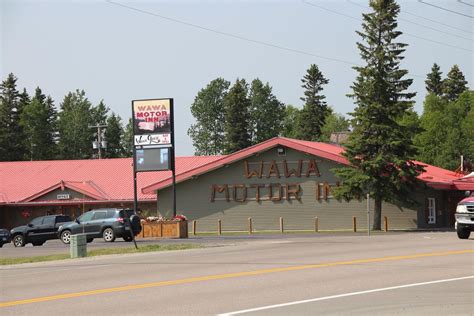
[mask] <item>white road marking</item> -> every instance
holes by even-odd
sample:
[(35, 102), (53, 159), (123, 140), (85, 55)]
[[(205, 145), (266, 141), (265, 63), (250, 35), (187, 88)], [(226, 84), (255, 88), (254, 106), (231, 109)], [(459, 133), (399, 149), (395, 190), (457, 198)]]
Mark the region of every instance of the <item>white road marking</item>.
[(448, 279), (440, 280), (418, 283), (389, 287), (355, 292), (316, 298), (279, 304), (266, 306), (250, 309), (243, 310), (220, 314), (217, 316), (228, 316), (241, 314), (264, 310), (294, 305), (320, 301), (333, 299), (352, 296), (371, 293), (379, 292), (398, 289), (405, 288), (434, 284), (448, 282), (463, 280), (468, 279), (473, 279), (474, 275), (470, 276)]

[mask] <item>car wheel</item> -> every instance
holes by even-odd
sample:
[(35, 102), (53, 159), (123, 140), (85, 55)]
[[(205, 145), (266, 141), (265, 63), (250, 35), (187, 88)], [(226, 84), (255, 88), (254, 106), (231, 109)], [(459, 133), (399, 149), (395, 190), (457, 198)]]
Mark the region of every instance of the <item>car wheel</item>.
[(45, 243), (39, 242), (35, 242), (31, 244), (33, 244), (33, 246), (41, 246)]
[(65, 230), (61, 233), (60, 237), (61, 241), (65, 244), (69, 244), (71, 239), (71, 232), (69, 230)]
[(87, 240), (87, 243), (91, 243), (94, 239), (95, 238), (87, 238), (86, 242)]
[(113, 242), (115, 240), (115, 236), (114, 232), (112, 228), (106, 228), (103, 232), (103, 237), (104, 241), (109, 242)]
[(129, 242), (131, 242), (133, 240), (131, 236), (125, 236), (127, 237), (123, 237), (124, 241)]
[(16, 235), (13, 239), (13, 243), (15, 247), (24, 247), (25, 245), (25, 240), (24, 236), (20, 234), (21, 235)]
[(470, 235), (470, 230), (466, 228), (459, 228), (458, 226), (457, 233), (458, 237), (461, 239), (468, 239)]

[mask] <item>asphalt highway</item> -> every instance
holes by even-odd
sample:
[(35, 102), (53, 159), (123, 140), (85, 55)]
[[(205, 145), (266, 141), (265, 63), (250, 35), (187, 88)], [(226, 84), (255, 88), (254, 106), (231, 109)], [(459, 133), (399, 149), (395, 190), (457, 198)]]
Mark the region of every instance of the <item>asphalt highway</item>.
[(118, 255), (0, 267), (0, 315), (47, 315), (56, 314), (79, 315), (217, 315), (398, 315), (472, 315), (474, 311), (474, 239), (460, 241), (453, 232), (409, 233), (368, 236), (354, 235), (303, 235), (288, 237), (237, 239), (212, 247), (171, 252)]

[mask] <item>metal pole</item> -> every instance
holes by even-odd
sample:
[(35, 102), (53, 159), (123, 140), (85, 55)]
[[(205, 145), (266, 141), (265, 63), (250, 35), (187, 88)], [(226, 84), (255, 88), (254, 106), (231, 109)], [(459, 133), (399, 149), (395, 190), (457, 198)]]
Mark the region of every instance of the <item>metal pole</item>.
[(170, 119), (171, 127), (171, 141), (172, 145), (171, 150), (172, 161), (171, 159), (172, 167), (172, 183), (173, 205), (173, 217), (177, 216), (176, 209), (176, 184), (175, 163), (175, 147), (174, 126), (174, 100), (170, 98), (170, 111), (171, 121)]
[(367, 220), (368, 236), (370, 236), (370, 196), (371, 195), (367, 194)]

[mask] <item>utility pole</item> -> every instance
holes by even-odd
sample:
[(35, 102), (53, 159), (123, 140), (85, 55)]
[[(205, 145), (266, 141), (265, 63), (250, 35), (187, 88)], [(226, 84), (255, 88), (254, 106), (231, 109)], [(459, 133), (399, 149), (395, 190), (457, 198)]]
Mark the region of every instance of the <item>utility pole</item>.
[(94, 146), (96, 142), (97, 145), (98, 153), (98, 158), (101, 159), (101, 148), (106, 148), (106, 142), (102, 140), (102, 133), (101, 129), (105, 128), (108, 126), (106, 125), (96, 124), (98, 125), (90, 125), (87, 127), (92, 128), (97, 128), (97, 140), (93, 142), (93, 147), (95, 150)]

